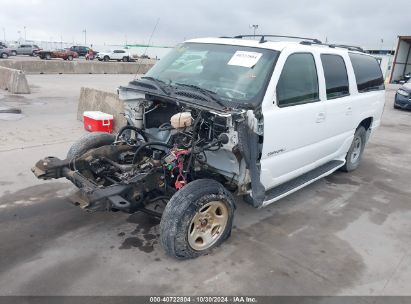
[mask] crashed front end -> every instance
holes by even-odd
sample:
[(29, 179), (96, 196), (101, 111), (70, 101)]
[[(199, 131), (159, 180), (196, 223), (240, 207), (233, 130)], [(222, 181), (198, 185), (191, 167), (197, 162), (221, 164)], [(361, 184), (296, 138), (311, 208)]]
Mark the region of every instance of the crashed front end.
[[(66, 178), (81, 190), (78, 205), (90, 211), (101, 210), (122, 211), (132, 213), (139, 210), (159, 216), (170, 198), (187, 184), (196, 179), (209, 178), (217, 180), (228, 189), (239, 195), (248, 195), (249, 201), (255, 207), (261, 206), (265, 190), (260, 181), (259, 161), (263, 142), (263, 117), (258, 105), (262, 100), (277, 53), (271, 50), (260, 50), (258, 54), (251, 48), (236, 46), (201, 44), (190, 43), (179, 47), (161, 61), (142, 79), (133, 81), (118, 90), (119, 98), (124, 101), (125, 114), (128, 124), (119, 131), (109, 144), (90, 146), (86, 152), (61, 160), (54, 157), (48, 157), (38, 162), (32, 170), (39, 179)], [(244, 52), (253, 58), (244, 61)], [(222, 69), (221, 63), (222, 57), (226, 62)], [(200, 55), (192, 56), (198, 50)], [(214, 90), (207, 89), (214, 84)], [(253, 97), (247, 102), (249, 95)]]

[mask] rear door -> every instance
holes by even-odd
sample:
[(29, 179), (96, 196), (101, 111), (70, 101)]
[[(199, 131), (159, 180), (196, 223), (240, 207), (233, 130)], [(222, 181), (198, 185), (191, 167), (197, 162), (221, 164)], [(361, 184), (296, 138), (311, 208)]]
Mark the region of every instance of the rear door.
[(306, 172), (316, 167), (316, 162), (325, 157), (322, 147), (325, 137), (325, 129), (326, 115), (324, 102), (320, 100), (321, 93), (324, 89), (324, 84), (319, 81), (319, 73), (322, 77), (322, 72), (319, 68), (319, 56), (309, 52), (303, 52), (287, 54), (284, 50), (279, 57), (273, 77), (273, 82), (278, 78), (275, 88), (274, 104), (265, 98), (263, 106), (264, 120), (264, 140), (261, 161), (261, 180), (266, 189), (271, 188)]
[(26, 54), (25, 51), (26, 46), (24, 45), (19, 45), (17, 49), (17, 53), (20, 54)]
[(354, 79), (349, 79), (348, 75), (349, 61), (347, 53), (336, 54), (326, 53), (320, 54), (326, 87), (326, 98), (325, 105), (327, 116), (326, 129), (325, 131), (328, 138), (327, 145), (324, 147), (331, 158), (342, 158), (345, 154), (351, 144), (353, 134), (358, 123), (355, 122), (356, 118), (355, 113), (357, 112), (356, 105), (353, 101), (352, 90), (353, 92)]
[(114, 50), (113, 55), (113, 57), (111, 58), (119, 60), (123, 58), (125, 55), (125, 51), (121, 50)]

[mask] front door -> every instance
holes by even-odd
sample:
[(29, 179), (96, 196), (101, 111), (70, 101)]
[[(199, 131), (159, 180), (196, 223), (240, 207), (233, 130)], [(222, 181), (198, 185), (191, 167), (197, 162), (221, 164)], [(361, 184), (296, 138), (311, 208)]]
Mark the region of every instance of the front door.
[(317, 162), (326, 156), (322, 150), (326, 136), (325, 130), (326, 114), (324, 102), (320, 100), (320, 89), (324, 90), (324, 85), (318, 81), (318, 61), (312, 53), (305, 52), (303, 53), (293, 53), (287, 56), (283, 53), (283, 58), (279, 58), (277, 65), (279, 68), (284, 61), (283, 67), (276, 86), (276, 97), (275, 103), (264, 107), (264, 138), (261, 162), (261, 181), (267, 190), (275, 186), (302, 174), (316, 167)]

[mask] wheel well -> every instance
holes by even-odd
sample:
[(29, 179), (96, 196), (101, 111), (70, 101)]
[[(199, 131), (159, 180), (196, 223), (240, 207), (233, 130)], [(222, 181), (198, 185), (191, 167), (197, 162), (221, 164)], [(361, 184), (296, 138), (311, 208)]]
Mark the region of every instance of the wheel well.
[(371, 127), (373, 119), (372, 117), (369, 117), (365, 119), (360, 122), (359, 126), (362, 126), (366, 129), (364, 130), (368, 130)]

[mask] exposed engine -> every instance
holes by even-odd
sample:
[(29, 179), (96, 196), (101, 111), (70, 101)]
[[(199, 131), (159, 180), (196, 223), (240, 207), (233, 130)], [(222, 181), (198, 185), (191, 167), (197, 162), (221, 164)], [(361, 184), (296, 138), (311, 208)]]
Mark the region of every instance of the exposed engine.
[(81, 205), (90, 210), (122, 210), (128, 212), (134, 212), (154, 202), (165, 201), (192, 180), (200, 178), (212, 178), (218, 180), (229, 188), (235, 190), (249, 179), (243, 158), (238, 147), (237, 123), (245, 121), (243, 113), (230, 114), (213, 112), (199, 108), (156, 100), (135, 99), (125, 100), (126, 116), (130, 123), (119, 131), (111, 145), (104, 145), (90, 150), (83, 154), (72, 159), (61, 160), (54, 158), (47, 158), (38, 162), (33, 172), (42, 179), (66, 177), (81, 189), (84, 200)]

